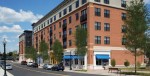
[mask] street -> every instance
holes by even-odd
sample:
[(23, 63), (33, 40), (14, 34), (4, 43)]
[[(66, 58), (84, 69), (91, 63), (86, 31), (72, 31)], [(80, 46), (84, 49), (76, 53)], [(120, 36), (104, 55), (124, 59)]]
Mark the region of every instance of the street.
[(13, 70), (8, 70), (9, 72), (15, 76), (101, 76), (99, 75), (86, 74), (80, 73), (67, 72), (63, 71), (65, 72), (61, 71), (57, 71), (45, 70), (41, 68), (36, 68), (28, 67), (25, 65), (21, 65), (17, 63), (12, 63), (13, 67)]

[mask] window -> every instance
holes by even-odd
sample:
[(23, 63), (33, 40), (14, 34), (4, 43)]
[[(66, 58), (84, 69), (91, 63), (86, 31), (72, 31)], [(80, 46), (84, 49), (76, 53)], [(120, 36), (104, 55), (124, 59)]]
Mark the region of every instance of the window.
[(73, 11), (72, 10), (72, 5), (70, 5), (69, 8), (69, 12)]
[(63, 11), (63, 15), (66, 15), (67, 13), (67, 9), (64, 9)]
[(75, 26), (76, 31), (78, 27), (78, 26), (79, 25)]
[(56, 16), (54, 16), (54, 22), (56, 20)]
[(105, 36), (104, 39), (104, 44), (110, 44), (110, 37)]
[(106, 4), (109, 4), (109, 0), (104, 0), (105, 5)]
[(82, 0), (82, 4), (86, 3), (88, 1), (86, 0)]
[(61, 28), (61, 22), (59, 22), (59, 28)]
[(95, 30), (101, 30), (101, 23), (99, 22), (95, 22)]
[(53, 22), (53, 18), (51, 18), (50, 20), (51, 24)]
[(87, 29), (87, 23), (86, 22), (82, 24), (81, 23), (81, 28)]
[(88, 14), (86, 13), (86, 9), (85, 9), (81, 11), (81, 16), (84, 15)]
[(100, 0), (93, 0), (96, 2), (100, 2)]
[(102, 65), (102, 59), (97, 59), (96, 57), (96, 65)]
[(76, 8), (79, 7), (79, 0), (77, 0), (76, 3)]
[(61, 16), (61, 12), (59, 12), (59, 19)]
[(101, 44), (101, 36), (95, 36), (95, 44)]
[(59, 38), (61, 38), (61, 32), (59, 32)]
[(70, 15), (69, 19), (69, 23), (73, 22), (72, 21), (72, 17)]
[(54, 30), (56, 30), (56, 25), (54, 25)]
[(108, 23), (104, 23), (104, 31), (110, 31), (110, 24)]
[(54, 33), (54, 39), (56, 39), (56, 35)]
[(126, 20), (126, 13), (122, 13), (122, 20)]
[(49, 20), (47, 20), (47, 24), (49, 25)]
[(69, 46), (72, 46), (72, 42), (73, 41), (69, 40)]
[(124, 24), (122, 27), (122, 33), (126, 33), (126, 26)]
[(100, 13), (100, 8), (95, 8), (95, 16), (100, 16), (100, 15), (101, 11)]
[(70, 27), (69, 29), (69, 35), (73, 34), (72, 33), (72, 29)]
[(76, 15), (76, 20), (80, 19), (79, 18), (79, 14), (78, 13), (74, 14)]
[(104, 62), (106, 66), (107, 65), (109, 64), (109, 60), (107, 59), (100, 59), (96, 58), (96, 65), (104, 65)]
[(122, 40), (122, 45), (125, 45), (126, 43), (126, 38), (123, 37)]
[(125, 0), (121, 0), (121, 7), (127, 8), (126, 7), (126, 1)]
[(104, 17), (109, 18), (110, 16), (110, 10), (106, 10), (105, 8), (104, 13)]

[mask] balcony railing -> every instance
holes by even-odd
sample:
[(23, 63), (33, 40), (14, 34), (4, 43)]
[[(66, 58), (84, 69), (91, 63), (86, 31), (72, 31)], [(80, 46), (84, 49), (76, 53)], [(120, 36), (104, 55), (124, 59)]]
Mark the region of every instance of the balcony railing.
[(87, 14), (83, 14), (85, 15), (81, 15), (80, 18), (80, 22), (83, 22), (87, 20)]

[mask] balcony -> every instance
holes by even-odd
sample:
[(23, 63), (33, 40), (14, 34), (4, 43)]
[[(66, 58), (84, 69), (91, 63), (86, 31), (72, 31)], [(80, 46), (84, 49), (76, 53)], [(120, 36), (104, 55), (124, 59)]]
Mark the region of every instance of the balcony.
[(121, 4), (121, 8), (122, 7), (126, 8), (126, 4)]
[(67, 34), (63, 34), (63, 40), (66, 40), (67, 38)]
[(62, 29), (66, 29), (67, 27), (67, 23), (63, 23), (62, 27), (64, 28)]
[(50, 35), (51, 37), (53, 33), (51, 29), (50, 31)]
[(84, 14), (80, 16), (80, 22), (83, 22), (87, 20), (87, 14)]

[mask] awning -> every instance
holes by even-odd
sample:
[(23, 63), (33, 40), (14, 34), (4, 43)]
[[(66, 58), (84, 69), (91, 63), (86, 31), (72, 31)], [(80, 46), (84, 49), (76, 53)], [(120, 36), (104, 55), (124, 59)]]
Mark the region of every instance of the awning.
[[(62, 59), (78, 59), (79, 57), (77, 55), (73, 55), (69, 56), (71, 55), (66, 55), (62, 57), (64, 58)], [(81, 57), (80, 56), (80, 58), (81, 58)]]
[(99, 59), (110, 59), (109, 55), (105, 54), (96, 54), (96, 58)]

